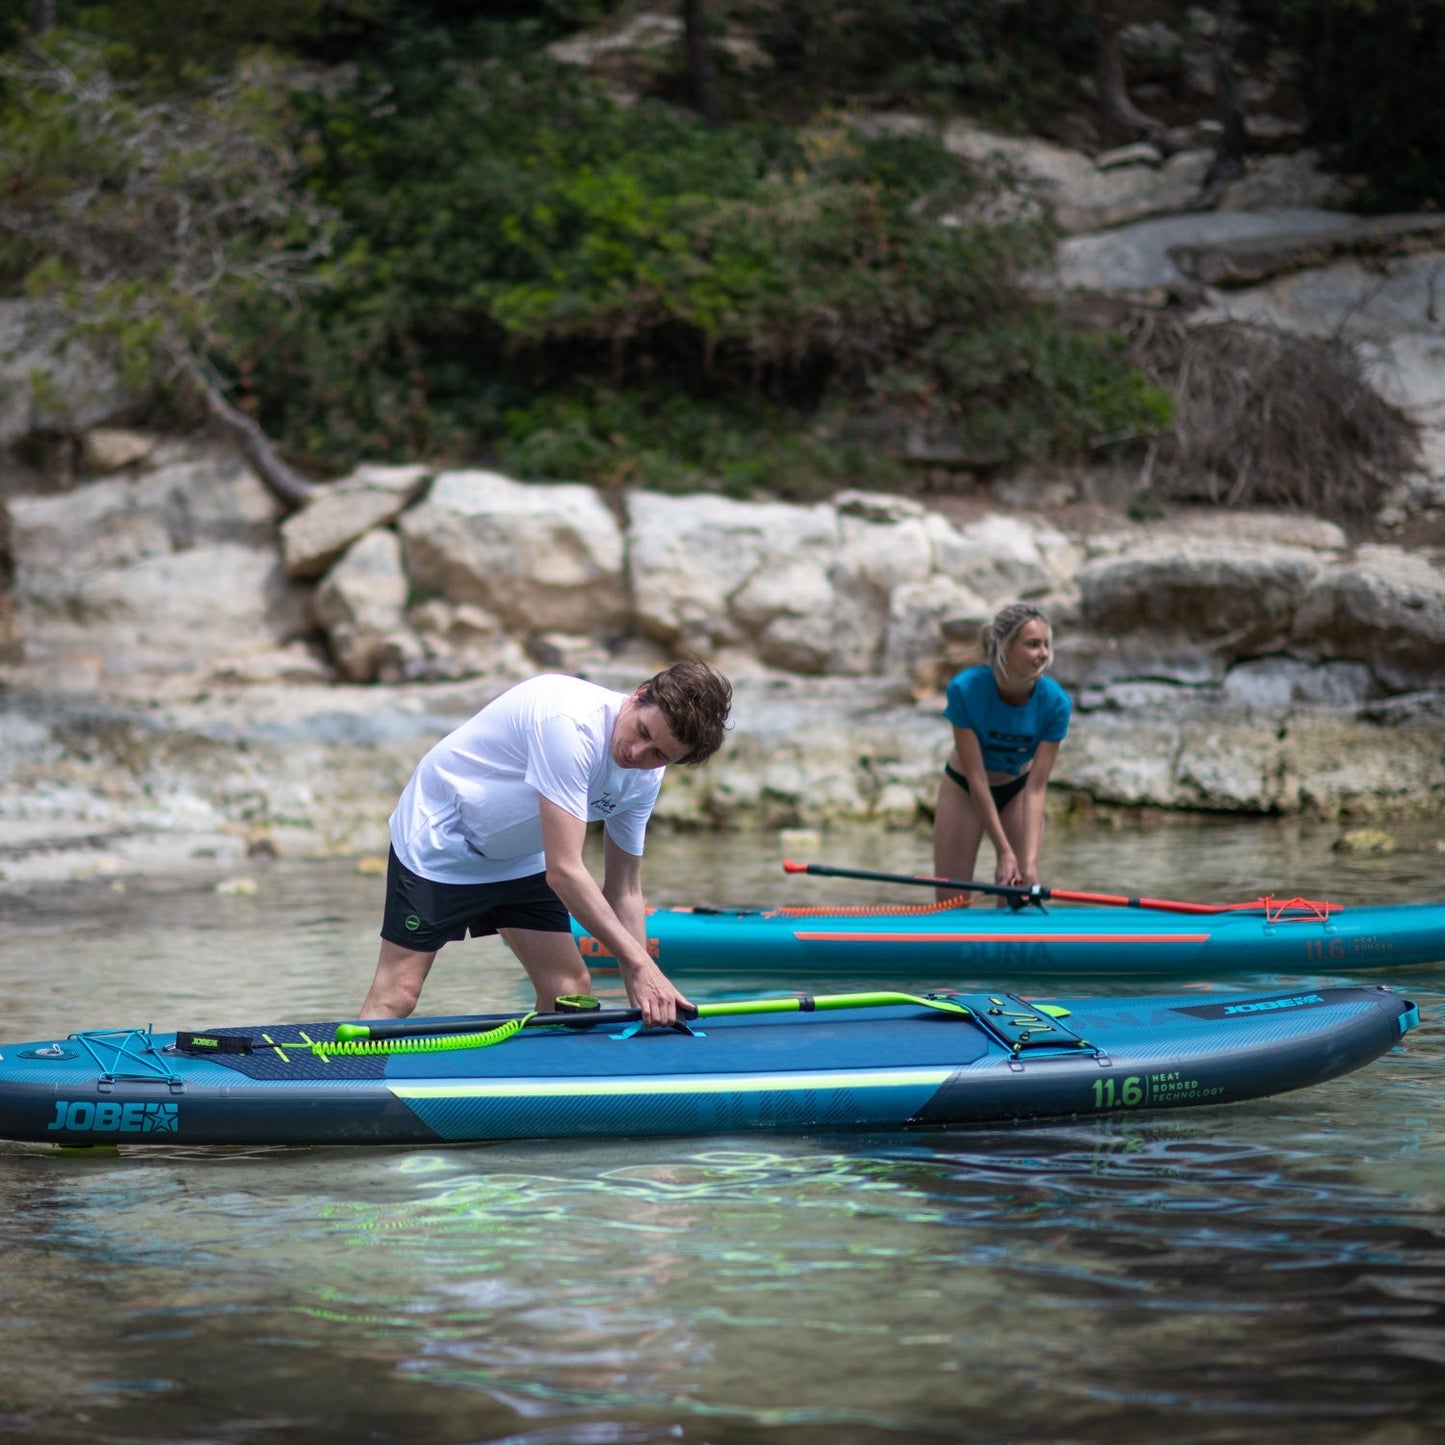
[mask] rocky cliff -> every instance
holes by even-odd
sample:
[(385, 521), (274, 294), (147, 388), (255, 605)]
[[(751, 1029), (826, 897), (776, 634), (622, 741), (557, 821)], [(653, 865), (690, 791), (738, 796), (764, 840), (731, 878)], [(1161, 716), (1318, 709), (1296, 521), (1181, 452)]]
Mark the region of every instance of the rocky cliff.
[(1383, 508), (1359, 534), (1303, 513), (1174, 507), (1145, 522), (1125, 509), (1138, 479), (1097, 471), (1004, 477), (969, 495), (904, 497), (845, 492), (815, 507), (519, 483), (491, 472), (368, 466), (288, 517), (237, 457), (210, 444), (167, 441), (106, 427), (129, 399), (82, 357), (35, 389), (32, 357), (11, 367), (0, 444), (70, 436), (75, 485), (38, 492), (7, 477), (8, 569), (0, 669), (0, 862), (13, 873), (124, 841), (130, 859), (189, 838), (199, 847), (376, 848), (395, 791), (430, 740), (518, 677), (552, 667), (629, 685), (678, 652), (701, 651), (738, 683), (737, 729), (709, 769), (669, 779), (662, 813), (682, 824), (924, 823), (948, 740), (938, 692), (979, 624), (1003, 601), (1037, 599), (1055, 619), (1058, 675), (1078, 704), (1054, 802), (1263, 813), (1438, 815), (1445, 807), (1445, 363), (1434, 296), (1445, 244), (1435, 218), (1360, 219), (1343, 210), (1341, 189), (1304, 155), (1264, 155), (1205, 212), (1178, 213), (1197, 194), (1207, 152), (1084, 154), (953, 127), (947, 141), (969, 155), (1000, 151), (1046, 195), (1068, 232), (1041, 287), (1187, 313), (1191, 324), (1243, 319), (1301, 335), (1344, 337), (1376, 390), (1420, 429), (1419, 460), (1388, 479)]

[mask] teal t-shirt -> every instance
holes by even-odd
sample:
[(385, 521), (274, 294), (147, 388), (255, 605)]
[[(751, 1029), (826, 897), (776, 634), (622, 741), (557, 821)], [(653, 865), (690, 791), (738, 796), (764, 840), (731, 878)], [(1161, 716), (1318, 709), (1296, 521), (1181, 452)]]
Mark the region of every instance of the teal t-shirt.
[(1057, 682), (1046, 676), (1038, 678), (1028, 701), (1018, 707), (1008, 704), (1000, 697), (992, 670), (982, 665), (960, 671), (948, 684), (944, 716), (956, 727), (970, 729), (977, 736), (986, 770), (1017, 776), (1026, 768), (1041, 742), (1061, 742), (1067, 735), (1072, 705), (1069, 696)]

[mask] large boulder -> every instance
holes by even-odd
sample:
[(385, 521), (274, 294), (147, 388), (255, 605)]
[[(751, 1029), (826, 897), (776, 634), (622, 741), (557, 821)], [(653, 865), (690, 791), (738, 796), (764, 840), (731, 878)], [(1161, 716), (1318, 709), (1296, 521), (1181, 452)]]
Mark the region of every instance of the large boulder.
[(1215, 154), (1209, 148), (1183, 149), (1166, 159), (1140, 151), (1137, 164), (1100, 168), (1087, 155), (1047, 141), (1005, 137), (982, 130), (968, 121), (954, 121), (945, 128), (942, 141), (947, 148), (977, 164), (1006, 166), (1010, 172), (1033, 186), (1048, 203), (1063, 230), (1072, 233), (1101, 230), (1150, 216), (1190, 209), (1198, 199)]
[(923, 508), (903, 499), (844, 492), (835, 503), (802, 507), (779, 503), (738, 502), (712, 496), (683, 498), (636, 494), (629, 502), (630, 563), (638, 623), (646, 635), (682, 650), (708, 651), (743, 646), (769, 666), (805, 674), (866, 674), (878, 670), (886, 647), (894, 589), (925, 580), (934, 568), (934, 545)]
[(988, 621), (995, 609), (970, 588), (936, 572), (922, 582), (905, 583), (891, 592), (887, 636), (880, 668), (887, 675), (904, 680), (911, 687), (924, 691), (941, 689), (946, 682), (952, 643), (959, 644), (960, 652), (975, 640), (981, 626)]
[(1150, 633), (1161, 655), (1173, 650), (1194, 656), (1202, 645), (1225, 661), (1285, 649), (1298, 602), (1326, 568), (1319, 554), (1307, 548), (1239, 540), (1205, 539), (1196, 542), (1173, 538), (1145, 542), (1122, 553), (1088, 562), (1078, 574), (1082, 622), (1101, 637), (1127, 638)]
[(437, 475), (425, 500), (399, 518), (407, 574), (415, 592), (457, 603), (474, 603), (497, 615), (508, 628), (522, 635), (550, 631), (596, 636), (627, 632), (632, 621), (622, 534), (616, 519), (593, 488), (575, 484), (522, 484), (490, 471), (459, 471)]
[(197, 546), (228, 543), (274, 551), (278, 504), (244, 463), (223, 449), (185, 452), (164, 447), (155, 454), (153, 467), (138, 476), (114, 476), (55, 495), (13, 498), (9, 504), (16, 591), (23, 612), (68, 612), (77, 587), (91, 576)]
[(421, 465), (399, 466), (363, 465), (345, 478), (317, 492), (307, 504), (282, 522), (280, 530), (283, 559), (289, 576), (296, 578), (318, 577), (357, 540), (374, 529), (389, 526), (419, 494), (430, 472)]
[(1078, 574), (1082, 621), (1088, 635), (1070, 641), (1068, 654), (1077, 676), (1100, 684), (1130, 676), (1156, 676), (1189, 683), (1221, 681), (1232, 664), (1253, 658), (1290, 657), (1307, 663), (1350, 662), (1366, 665), (1382, 693), (1440, 687), (1445, 677), (1445, 573), (1425, 555), (1390, 546), (1364, 546), (1352, 557), (1331, 556), (1311, 548), (1263, 542), (1203, 538), (1192, 541), (1160, 537), (1088, 563)]
[(98, 679), (121, 683), (141, 677), (242, 678), (290, 673), (316, 677), (322, 673), (301, 651), (287, 652), (284, 662), (269, 656), (301, 641), (311, 630), (306, 598), (289, 583), (274, 552), (227, 542), (153, 556), (128, 567), (110, 567), (83, 580), (71, 596), (72, 620), (47, 629), (45, 642), (75, 659), (86, 657), (98, 665)]
[[(707, 652), (752, 641), (750, 627), (772, 615), (768, 574), (797, 560), (796, 586), (808, 572), (806, 585), (811, 601), (822, 597), (826, 567), (820, 559), (837, 543), (836, 515), (832, 507), (742, 502), (711, 495), (680, 497), (638, 492), (627, 497), (627, 525), (630, 577), (638, 627), (645, 636), (681, 651)], [(743, 617), (737, 615), (733, 603), (756, 582), (762, 592), (743, 602)], [(785, 585), (778, 586), (780, 607), (787, 605)]]
[(145, 678), (266, 678), (325, 675), (323, 667), (301, 644), (312, 628), (305, 594), (289, 583), (279, 563), (276, 542), (277, 502), (244, 464), (225, 450), (160, 447), (146, 472), (103, 479), (66, 493), (12, 499), (9, 505), (16, 602), (25, 668), (57, 690), (144, 686)]
[(1166, 298), (1169, 294), (1197, 290), (1212, 282), (1218, 257), (1241, 249), (1311, 244), (1326, 248), (1337, 238), (1350, 234), (1360, 223), (1353, 215), (1336, 211), (1293, 210), (1264, 212), (1222, 211), (1153, 217), (1114, 229), (1067, 237), (1056, 248), (1053, 282), (1063, 291), (1082, 290), (1133, 299)]
[(315, 619), (327, 633), (331, 654), (343, 676), (352, 682), (395, 681), (403, 677), (409, 639), (405, 616), (410, 586), (402, 565), (400, 541), (394, 532), (381, 527), (354, 540), (317, 588), (312, 606)]
[(1099, 804), (1235, 813), (1337, 815), (1383, 809), (1414, 809), (1445, 792), (1445, 758), (1438, 721), (1425, 717), (1398, 723), (1372, 724), (1343, 709), (1307, 706), (1269, 717), (1227, 704), (1214, 689), (1156, 688), (1147, 708), (1079, 710), (1053, 776), (1061, 788), (1080, 791)]
[(1034, 519), (992, 512), (959, 527), (937, 513), (929, 513), (924, 523), (932, 546), (934, 571), (962, 585), (997, 608), (1022, 598), (1039, 598), (1065, 585), (1081, 561), (1078, 549), (1058, 530)]
[(1424, 555), (1392, 546), (1363, 546), (1349, 565), (1333, 568), (1319, 575), (1300, 602), (1290, 635), (1294, 650), (1312, 658), (1352, 659), (1366, 664), (1386, 690), (1397, 692), (1445, 686), (1445, 571)]

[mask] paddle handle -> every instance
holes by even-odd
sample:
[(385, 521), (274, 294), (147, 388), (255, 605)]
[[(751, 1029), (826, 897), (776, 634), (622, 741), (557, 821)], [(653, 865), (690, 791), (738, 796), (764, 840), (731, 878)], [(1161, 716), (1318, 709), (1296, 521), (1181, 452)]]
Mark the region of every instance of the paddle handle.
[(867, 881), (894, 882), (941, 888), (973, 891), (1007, 897), (1018, 907), (1041, 901), (1055, 895), (1041, 885), (1025, 886), (992, 884), (920, 875), (896, 875), (865, 870), (783, 860), (782, 867), (785, 872), (849, 878)]

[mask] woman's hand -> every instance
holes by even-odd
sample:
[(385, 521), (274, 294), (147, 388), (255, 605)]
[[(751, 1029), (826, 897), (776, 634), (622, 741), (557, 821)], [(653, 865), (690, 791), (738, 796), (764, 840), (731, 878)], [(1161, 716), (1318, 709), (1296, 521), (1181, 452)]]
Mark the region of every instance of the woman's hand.
[(994, 880), (996, 884), (1006, 886), (1015, 886), (1021, 881), (1021, 873), (1015, 856), (1011, 851), (1005, 850), (998, 853)]

